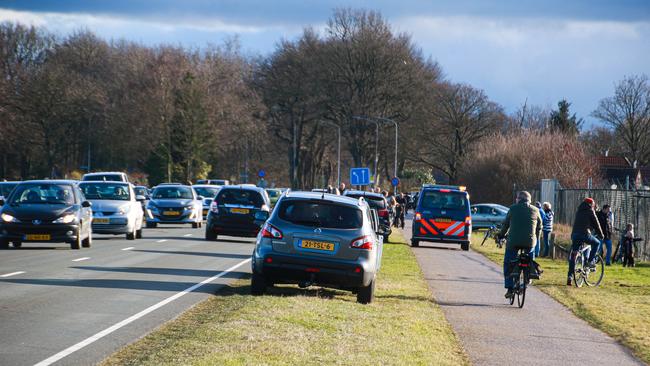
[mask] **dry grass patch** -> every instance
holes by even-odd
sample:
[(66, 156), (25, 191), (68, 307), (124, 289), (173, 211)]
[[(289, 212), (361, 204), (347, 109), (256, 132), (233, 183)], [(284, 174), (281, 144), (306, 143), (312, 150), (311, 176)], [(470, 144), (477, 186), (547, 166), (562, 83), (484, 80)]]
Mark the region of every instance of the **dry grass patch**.
[(365, 306), (356, 303), (356, 296), (347, 292), (319, 289), (301, 290), (294, 286), (279, 286), (270, 290), (268, 295), (257, 297), (250, 296), (249, 279), (240, 280), (218, 292), (215, 296), (199, 304), (177, 319), (166, 324), (141, 340), (123, 349), (104, 361), (104, 365), (159, 365), (163, 364), (224, 365), (261, 364), (278, 365), (301, 364), (319, 365), (323, 364), (388, 365), (416, 364), (427, 365), (468, 365), (468, 359), (440, 309), (435, 303), (413, 255), (398, 232), (390, 238), (398, 244), (385, 244), (382, 268), (377, 283), (375, 302)]

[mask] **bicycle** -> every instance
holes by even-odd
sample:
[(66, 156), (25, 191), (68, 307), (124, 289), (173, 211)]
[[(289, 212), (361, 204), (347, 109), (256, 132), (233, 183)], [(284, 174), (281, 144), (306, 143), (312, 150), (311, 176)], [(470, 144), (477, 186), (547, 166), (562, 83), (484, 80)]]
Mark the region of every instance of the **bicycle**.
[(498, 233), (499, 235), (500, 228), (496, 226), (491, 226), (485, 233), (481, 245), (482, 247), (488, 238), (493, 238), (498, 248), (502, 248), (505, 241), (505, 239), (501, 238), (499, 238)]
[(595, 266), (590, 266), (586, 252), (590, 250), (591, 246), (583, 241), (577, 251), (574, 261), (574, 267), (573, 280), (576, 287), (581, 288), (585, 282), (588, 286), (593, 287), (599, 286), (604, 276), (605, 266), (602, 256), (597, 252), (594, 257)]
[(530, 269), (532, 265), (529, 250), (520, 249), (517, 259), (510, 262), (511, 269), (510, 274), (514, 282), (513, 291), (513, 295), (509, 300), (510, 305), (513, 305), (516, 297), (518, 307), (521, 308), (524, 306), (526, 295), (526, 291), (530, 278)]

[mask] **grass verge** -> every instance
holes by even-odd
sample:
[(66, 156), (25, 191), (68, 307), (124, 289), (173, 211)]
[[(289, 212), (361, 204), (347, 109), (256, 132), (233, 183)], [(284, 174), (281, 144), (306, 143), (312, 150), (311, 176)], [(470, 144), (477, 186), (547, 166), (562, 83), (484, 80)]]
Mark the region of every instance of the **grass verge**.
[(257, 297), (250, 296), (249, 279), (239, 280), (142, 339), (124, 348), (104, 361), (103, 365), (136, 365), (187, 364), (200, 365), (281, 364), (387, 364), (458, 365), (469, 364), (468, 359), (439, 307), (435, 304), (415, 258), (399, 232), (390, 236), (393, 243), (384, 245), (383, 261), (377, 284), (375, 302), (365, 306), (356, 303), (356, 296), (348, 292), (321, 289), (301, 290), (294, 286), (278, 286), (270, 290), (268, 295)]
[[(566, 286), (568, 263), (564, 260), (555, 260), (541, 258), (537, 259), (544, 271), (542, 279), (535, 282), (535, 286), (569, 308), (572, 312), (592, 325), (608, 334), (630, 349), (641, 359), (646, 363), (650, 363), (650, 263), (640, 263), (634, 268), (625, 268), (617, 264), (606, 267), (604, 280), (599, 287), (585, 287), (579, 288)], [(497, 248), (493, 241), (488, 239), (484, 246), (480, 246), (483, 232), (474, 234), (472, 242), (472, 248), (500, 265), (503, 263), (503, 249)]]

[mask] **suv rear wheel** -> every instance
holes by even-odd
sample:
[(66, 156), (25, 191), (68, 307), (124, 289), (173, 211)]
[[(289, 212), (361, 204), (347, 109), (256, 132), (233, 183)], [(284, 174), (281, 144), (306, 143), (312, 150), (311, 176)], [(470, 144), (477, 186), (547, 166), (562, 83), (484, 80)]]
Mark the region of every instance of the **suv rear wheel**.
[(217, 234), (212, 230), (208, 227), (206, 227), (205, 235), (205, 239), (208, 241), (216, 241), (217, 239)]
[(470, 243), (468, 242), (466, 243), (462, 243), (461, 245), (461, 249), (464, 251), (468, 251), (470, 246)]
[(411, 246), (414, 247), (418, 247), (419, 245), (419, 241), (417, 240), (413, 240), (412, 238), (411, 242)]
[(253, 273), (251, 280), (251, 294), (255, 296), (263, 295), (266, 290), (266, 280), (264, 276), (256, 273)]
[(363, 304), (368, 304), (372, 302), (374, 298), (375, 280), (374, 278), (368, 286), (361, 287), (358, 289), (357, 296), (357, 302)]

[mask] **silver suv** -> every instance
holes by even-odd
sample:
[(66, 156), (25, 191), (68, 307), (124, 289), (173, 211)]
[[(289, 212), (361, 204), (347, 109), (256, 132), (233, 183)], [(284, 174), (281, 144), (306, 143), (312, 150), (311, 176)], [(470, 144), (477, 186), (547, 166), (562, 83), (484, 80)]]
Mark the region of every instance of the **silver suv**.
[(358, 302), (366, 304), (373, 301), (376, 275), (380, 267), (383, 242), (379, 234), (377, 214), (363, 198), (357, 199), (323, 193), (307, 192), (293, 192), (287, 191), (279, 200), (270, 217), (268, 212), (260, 211), (256, 213), (256, 220), (262, 227), (256, 241), (256, 245), (252, 258), (252, 277), (251, 290), (253, 295), (262, 295), (267, 287), (277, 283), (297, 283), (302, 289), (312, 285), (344, 289), (356, 292)]

